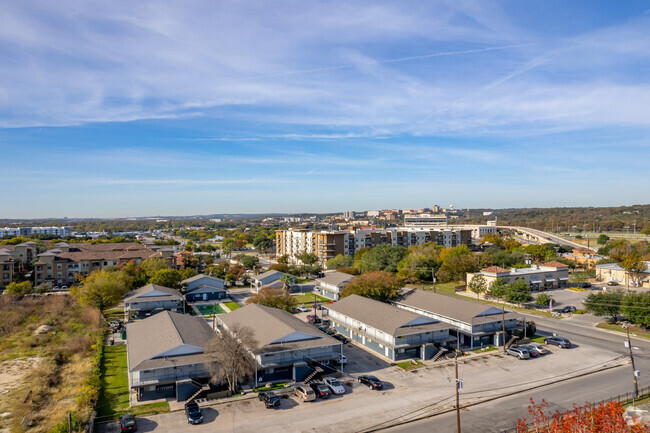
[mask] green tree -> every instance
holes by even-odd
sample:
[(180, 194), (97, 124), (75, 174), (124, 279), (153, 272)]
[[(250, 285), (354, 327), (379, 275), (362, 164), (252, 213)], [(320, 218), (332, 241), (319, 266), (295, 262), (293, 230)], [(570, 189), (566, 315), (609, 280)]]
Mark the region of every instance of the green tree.
[(629, 254), (624, 254), (621, 261), (618, 262), (619, 266), (625, 270), (627, 274), (629, 283), (635, 286), (641, 285), (641, 279), (647, 269), (646, 263), (641, 256), (631, 253)]
[(601, 317), (611, 317), (613, 322), (616, 323), (618, 315), (621, 313), (621, 305), (624, 294), (622, 290), (618, 289), (619, 290), (609, 290), (605, 292), (596, 292), (589, 294), (583, 302), (587, 310), (596, 316)]
[(253, 241), (253, 246), (259, 250), (264, 251), (270, 248), (270, 247), (272, 243), (271, 239), (269, 239), (267, 235), (263, 233), (258, 233), (255, 237)]
[(172, 269), (161, 269), (150, 279), (150, 283), (165, 287), (176, 289), (180, 289), (181, 285), (180, 283), (183, 279), (182, 275), (178, 270)]
[(221, 248), (225, 255), (230, 256), (232, 252), (235, 248), (235, 240), (231, 238), (224, 240), (221, 245)]
[(650, 292), (646, 292), (644, 293), (637, 293), (625, 295), (622, 300), (621, 305), (621, 311), (628, 321), (642, 327), (649, 328), (650, 326)]
[(93, 272), (84, 279), (82, 286), (73, 286), (70, 293), (84, 306), (95, 307), (102, 311), (107, 308), (113, 307), (119, 303), (132, 285), (132, 280), (124, 271), (112, 271), (105, 269), (101, 269)]
[(145, 260), (141, 263), (139, 267), (143, 270), (148, 278), (152, 278), (159, 270), (163, 269), (167, 269), (171, 266), (167, 259), (160, 257), (153, 257)]
[(383, 302), (387, 302), (397, 296), (401, 285), (398, 279), (389, 273), (382, 271), (375, 271), (354, 277), (348, 284), (341, 293), (342, 298), (355, 294), (377, 300)]
[(506, 280), (502, 278), (498, 278), (493, 281), (489, 287), (487, 294), (490, 296), (497, 298), (504, 298), (507, 290), (508, 284)]
[(288, 290), (291, 285), (292, 285), (294, 281), (294, 277), (292, 275), (288, 274), (284, 274), (280, 279), (280, 280), (283, 284), (283, 289)]
[(484, 276), (480, 274), (477, 274), (473, 276), (468, 284), (468, 288), (477, 295), (478, 300), (480, 294), (487, 291), (487, 282)]
[(609, 236), (603, 233), (599, 235), (597, 239), (597, 243), (600, 245), (605, 245), (609, 240), (610, 239)]
[(184, 249), (186, 251), (193, 252), (196, 250), (196, 246), (194, 242), (190, 240), (191, 241), (188, 241)]
[(359, 269), (363, 272), (384, 271), (392, 273), (398, 272), (397, 271), (398, 264), (407, 256), (407, 249), (401, 246), (393, 246), (387, 244), (383, 244), (371, 249), (360, 258)]
[(552, 298), (548, 295), (544, 293), (538, 295), (535, 299), (535, 304), (541, 306), (548, 306), (551, 299)]
[(349, 267), (353, 265), (354, 261), (353, 256), (338, 254), (337, 256), (327, 261), (326, 265), (328, 269), (336, 269), (344, 267)]
[(443, 282), (456, 281), (465, 281), (467, 273), (476, 272), (479, 270), (479, 260), (478, 256), (471, 254), (463, 254), (461, 255), (453, 255), (448, 257), (442, 265), (436, 274), (439, 279)]
[(259, 262), (259, 258), (256, 256), (247, 255), (244, 255), (240, 256), (240, 262), (245, 269), (254, 269), (255, 267)]
[(282, 288), (270, 288), (263, 288), (258, 292), (249, 297), (246, 302), (248, 304), (252, 304), (252, 303), (274, 308), (282, 309), (287, 311), (291, 311), (296, 302), (294, 297), (290, 294), (289, 290)]
[(304, 252), (297, 256), (303, 264), (307, 265), (311, 265), (317, 262), (318, 258), (315, 254), (306, 252)]
[(278, 264), (288, 265), (289, 261), (289, 256), (285, 254), (285, 255), (280, 256), (277, 260)]
[(198, 273), (194, 268), (189, 267), (185, 267), (179, 271), (181, 277), (181, 281), (195, 276), (199, 274)]
[(522, 278), (518, 278), (514, 283), (509, 284), (506, 290), (505, 296), (505, 300), (509, 302), (518, 303), (527, 302), (532, 300), (531, 292), (529, 284)]
[(524, 252), (533, 256), (534, 260), (539, 261), (547, 261), (555, 259), (557, 255), (555, 250), (552, 244), (543, 244), (539, 245), (529, 245), (524, 248)]
[(25, 281), (23, 282), (13, 282), (7, 285), (5, 289), (5, 293), (14, 297), (21, 298), (28, 294), (32, 294), (32, 283), (29, 281)]

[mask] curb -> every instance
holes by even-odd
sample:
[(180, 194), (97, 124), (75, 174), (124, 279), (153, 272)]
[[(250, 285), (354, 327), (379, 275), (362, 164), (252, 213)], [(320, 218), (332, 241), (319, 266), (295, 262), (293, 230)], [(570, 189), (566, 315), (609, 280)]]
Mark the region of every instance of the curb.
[[(460, 410), (464, 409), (515, 395), (528, 391), (532, 389), (537, 389), (563, 382), (616, 368), (622, 367), (625, 365), (623, 364), (600, 368), (596, 370), (561, 379), (557, 380), (553, 382), (531, 387), (492, 397), (487, 398), (483, 400), (461, 405)], [(425, 419), (433, 418), (437, 416), (452, 412), (456, 410), (453, 406), (452, 408), (442, 410), (428, 415), (424, 415), (405, 421), (398, 422), (387, 426), (359, 430), (358, 433), (371, 433), (408, 424)]]

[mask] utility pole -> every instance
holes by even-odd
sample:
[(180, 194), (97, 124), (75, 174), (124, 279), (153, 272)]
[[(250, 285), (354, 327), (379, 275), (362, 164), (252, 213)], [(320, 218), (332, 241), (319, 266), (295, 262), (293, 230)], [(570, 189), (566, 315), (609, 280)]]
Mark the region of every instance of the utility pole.
[(69, 411), (68, 416), (68, 429), (69, 433), (72, 433), (72, 415)]
[(505, 300), (502, 304), (502, 321), (503, 341), (503, 350), (505, 354), (506, 352), (506, 342), (505, 323)]
[(436, 274), (435, 268), (432, 268), (432, 273), (433, 289), (434, 293), (437, 293), (436, 288), (436, 279), (435, 272)]
[(629, 323), (623, 326), (626, 328), (627, 334), (627, 339), (626, 344), (628, 347), (632, 365), (633, 370), (634, 392), (634, 397), (637, 398), (638, 396), (638, 386), (637, 375), (638, 373), (635, 367), (635, 365), (632, 348), (629, 330)]
[(459, 392), (462, 382), (458, 376), (458, 359), (457, 361), (458, 353), (458, 348), (455, 351), (455, 371), (456, 393), (456, 411), (457, 425), (457, 429), (458, 433), (461, 433), (460, 412), (459, 399)]

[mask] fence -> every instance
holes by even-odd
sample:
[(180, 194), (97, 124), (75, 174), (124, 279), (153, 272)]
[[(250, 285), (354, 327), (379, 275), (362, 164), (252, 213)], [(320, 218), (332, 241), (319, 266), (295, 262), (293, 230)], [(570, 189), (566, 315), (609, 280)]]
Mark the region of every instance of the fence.
[[(627, 392), (629, 393), (622, 394), (615, 396), (599, 401), (590, 403), (595, 406), (599, 404), (604, 404), (608, 402), (617, 402), (623, 405), (627, 404), (631, 404), (633, 400), (633, 392)], [(635, 400), (637, 400), (650, 396), (650, 385), (639, 389), (639, 396), (635, 397)], [(501, 430), (501, 433), (517, 433), (517, 428), (515, 427), (505, 430)], [(568, 409), (568, 411), (562, 412), (561, 415), (565, 415), (573, 411)], [(533, 429), (531, 425), (528, 425), (529, 429)], [(585, 401), (585, 406), (587, 403)]]

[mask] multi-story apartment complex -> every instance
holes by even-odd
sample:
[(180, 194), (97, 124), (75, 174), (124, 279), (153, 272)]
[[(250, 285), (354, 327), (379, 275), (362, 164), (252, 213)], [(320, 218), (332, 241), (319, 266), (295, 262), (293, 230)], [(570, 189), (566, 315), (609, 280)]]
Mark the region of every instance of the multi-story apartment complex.
[(0, 249), (0, 289), (3, 289), (13, 281), (14, 261), (12, 251), (5, 249)]
[(35, 234), (44, 234), (56, 236), (67, 237), (72, 235), (71, 227), (25, 227), (13, 228), (5, 227), (0, 229), (0, 238), (3, 237), (29, 236)]
[(404, 218), (404, 225), (407, 227), (425, 227), (446, 225), (448, 220), (447, 215), (445, 214), (415, 214), (411, 215), (406, 215)]
[(110, 243), (93, 245), (89, 244), (77, 244), (69, 245), (65, 243), (58, 243), (55, 248), (37, 255), (38, 261), (34, 264), (35, 284), (48, 283), (58, 285), (67, 285), (73, 283), (75, 273), (88, 274), (93, 271), (109, 266), (113, 266), (132, 261), (137, 264), (151, 257), (163, 257), (162, 253), (149, 249), (145, 246), (137, 243)]
[(432, 242), (448, 247), (453, 247), (471, 242), (471, 231), (467, 230), (441, 229), (418, 229), (401, 227), (403, 228), (373, 229), (363, 229), (344, 231), (322, 231), (318, 232), (302, 229), (276, 230), (276, 252), (278, 256), (287, 255), (292, 262), (297, 262), (299, 255), (306, 252), (316, 255), (322, 264), (328, 260), (340, 254), (345, 255), (352, 255), (361, 248), (368, 247), (372, 248), (384, 244), (407, 247)]

